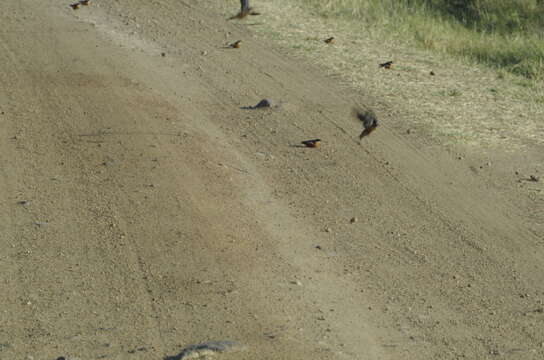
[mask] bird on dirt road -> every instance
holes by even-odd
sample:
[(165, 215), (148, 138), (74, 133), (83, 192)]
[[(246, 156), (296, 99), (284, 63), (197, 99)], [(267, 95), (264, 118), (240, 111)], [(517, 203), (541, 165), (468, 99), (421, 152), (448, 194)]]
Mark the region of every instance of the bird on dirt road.
[(249, 0), (240, 0), (241, 2), (241, 8), (240, 12), (236, 15), (232, 16), (229, 20), (236, 19), (242, 19), (249, 15), (260, 15), (260, 13), (255, 11), (250, 7), (249, 6)]
[(389, 61), (379, 64), (379, 68), (380, 67), (387, 69), (391, 69), (393, 64), (393, 61)]
[(239, 40), (229, 45), (230, 48), (240, 48), (242, 41), (243, 40)]
[(335, 38), (333, 37), (331, 37), (324, 40), (324, 42), (328, 44), (334, 44), (335, 42)]
[(314, 148), (316, 148), (320, 146), (321, 139), (313, 139), (311, 140), (302, 141), (301, 143), (307, 147)]
[(362, 111), (362, 110), (355, 108), (353, 110), (354, 115), (362, 122), (363, 127), (363, 131), (359, 134), (359, 138), (361, 141), (363, 137), (367, 136), (376, 129), (378, 125), (378, 121), (375, 113), (371, 110)]

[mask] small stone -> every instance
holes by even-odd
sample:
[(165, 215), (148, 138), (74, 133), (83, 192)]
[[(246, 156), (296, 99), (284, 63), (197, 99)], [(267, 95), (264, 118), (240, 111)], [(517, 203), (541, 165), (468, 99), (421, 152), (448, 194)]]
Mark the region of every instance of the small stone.
[(29, 204), (29, 202), (25, 200), (20, 200), (22, 201), (18, 201), (17, 204), (25, 206)]
[(411, 129), (407, 129), (406, 132), (406, 134), (411, 134), (412, 130)]
[(326, 229), (325, 227), (325, 232), (330, 233), (332, 231), (331, 228), (327, 227)]
[(350, 219), (350, 223), (352, 224), (357, 222), (358, 221), (357, 217), (353, 217)]
[(165, 57), (166, 55), (166, 53), (165, 52), (161, 52), (161, 57)]

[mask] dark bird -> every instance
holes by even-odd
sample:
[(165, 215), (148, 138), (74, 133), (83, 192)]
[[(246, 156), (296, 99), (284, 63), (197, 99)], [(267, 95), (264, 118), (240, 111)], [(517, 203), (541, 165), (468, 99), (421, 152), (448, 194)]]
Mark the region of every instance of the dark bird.
[(75, 10), (79, 9), (80, 5), (80, 3), (72, 3), (74, 4), (70, 4), (70, 7), (74, 10)]
[(237, 15), (233, 16), (227, 20), (239, 19), (243, 19), (249, 15), (260, 15), (260, 13), (256, 11), (252, 10), (254, 9), (249, 6), (249, 0), (240, 0), (241, 5), (241, 9), (240, 11)]
[(307, 147), (314, 148), (316, 148), (320, 146), (321, 139), (313, 139), (311, 140), (302, 141), (301, 143)]
[(81, 0), (80, 3), (82, 5), (86, 6), (90, 5), (90, 0)]
[(355, 116), (361, 121), (363, 126), (363, 131), (359, 134), (360, 141), (364, 137), (369, 135), (373, 131), (377, 128), (378, 124), (377, 118), (375, 114), (372, 110), (368, 110), (364, 111), (357, 109), (353, 110)]
[(242, 41), (243, 40), (239, 40), (229, 45), (230, 48), (240, 48)]
[(333, 37), (331, 37), (324, 40), (324, 42), (328, 44), (334, 44), (335, 42), (335, 38)]
[(228, 20), (238, 19), (242, 19), (249, 15), (249, 11), (248, 10), (245, 10), (241, 11), (237, 14), (229, 18)]
[(387, 69), (391, 69), (393, 64), (393, 61), (387, 61), (387, 62), (379, 64), (379, 68), (380, 67)]

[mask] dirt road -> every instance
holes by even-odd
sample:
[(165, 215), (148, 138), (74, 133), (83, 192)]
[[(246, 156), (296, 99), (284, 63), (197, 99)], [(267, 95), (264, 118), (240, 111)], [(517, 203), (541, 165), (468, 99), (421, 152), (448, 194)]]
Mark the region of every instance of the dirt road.
[[(516, 190), (492, 188), (448, 153), (421, 145), (415, 137), (407, 139), (388, 126), (389, 119), (360, 145), (356, 139), (361, 127), (350, 115), (352, 104), (365, 102), (366, 96), (322, 76), (318, 68), (282, 55), (281, 51), (255, 40), (247, 26), (231, 23), (197, 4), (181, 1), (97, 1), (74, 11), (61, 1), (4, 0), (0, 4), (0, 205), (1, 359), (160, 359), (180, 353), (185, 346), (211, 341), (235, 341), (233, 351), (216, 355), (222, 359), (541, 359), (544, 354), (544, 241), (534, 229), (529, 209), (515, 204)], [(247, 110), (265, 96), (275, 101), (273, 109)], [(300, 141), (317, 137), (324, 141), (319, 149), (297, 147)], [(225, 45), (242, 39), (242, 48), (232, 49)]]

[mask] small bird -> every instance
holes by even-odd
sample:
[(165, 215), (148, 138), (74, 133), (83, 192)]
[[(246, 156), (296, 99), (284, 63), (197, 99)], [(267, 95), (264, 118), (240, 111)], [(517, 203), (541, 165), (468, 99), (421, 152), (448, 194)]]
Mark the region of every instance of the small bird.
[(80, 3), (72, 3), (74, 4), (70, 4), (70, 7), (74, 10), (75, 10), (79, 9), (80, 5)]
[(229, 45), (230, 48), (240, 48), (242, 41), (243, 40), (239, 40)]
[(321, 140), (319, 139), (314, 139), (310, 140), (302, 141), (301, 143), (307, 147), (314, 148), (318, 148), (320, 145)]
[(92, 1), (88, 0), (81, 0), (80, 3), (82, 5), (86, 6), (90, 5), (90, 2)]
[(434, 71), (431, 70), (429, 74), (432, 76), (436, 75), (435, 74)]
[(228, 20), (238, 19), (242, 19), (249, 15), (249, 11), (247, 10), (243, 10), (245, 11), (241, 11), (237, 14), (229, 18)]
[(334, 44), (335, 42), (335, 38), (333, 37), (331, 37), (324, 40), (324, 42), (328, 44)]
[(360, 133), (359, 138), (361, 141), (363, 137), (370, 135), (369, 134), (377, 128), (378, 124), (377, 118), (375, 114), (372, 110), (368, 110), (364, 111), (357, 109), (353, 110), (355, 116), (362, 122), (363, 126), (363, 131)]
[(379, 64), (379, 67), (382, 67), (386, 69), (391, 69), (393, 64), (393, 61), (387, 61), (387, 62)]

